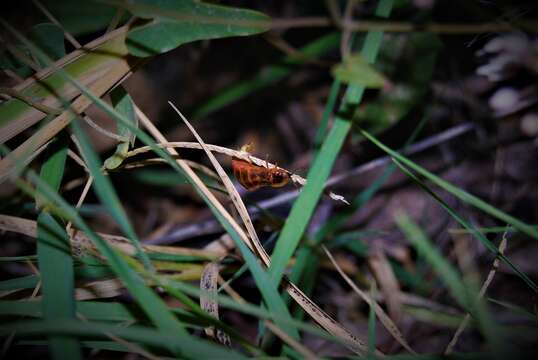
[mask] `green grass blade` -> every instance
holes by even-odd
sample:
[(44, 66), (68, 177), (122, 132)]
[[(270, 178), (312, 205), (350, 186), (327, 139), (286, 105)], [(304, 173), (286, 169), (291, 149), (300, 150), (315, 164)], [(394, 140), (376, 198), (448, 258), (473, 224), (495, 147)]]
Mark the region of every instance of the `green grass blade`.
[[(283, 299), (279, 293), (276, 284), (271, 279), (269, 275), (259, 264), (256, 258), (242, 241), (237, 241), (235, 246), (238, 246), (247, 265), (257, 284), (258, 288), (262, 294), (265, 303), (271, 313), (278, 314), (286, 319), (291, 320), (291, 315)], [(300, 339), (299, 333), (295, 327), (285, 322), (281, 322), (279, 318), (273, 319), (277, 325), (291, 337), (296, 340)]]
[(504, 222), (511, 225), (527, 235), (535, 239), (538, 239), (538, 230), (534, 227), (521, 221), (489, 204), (483, 200), (457, 187), (437, 176), (405, 157), (399, 154), (382, 143), (376, 138), (365, 130), (360, 129), (360, 133), (385, 152), (416, 172), (431, 181), (438, 186), (457, 197), (461, 200)]
[[(81, 147), (89, 167), (95, 177), (96, 190), (102, 201), (105, 205), (109, 204), (115, 212), (115, 215), (121, 220), (123, 210), (116, 197), (108, 180), (100, 173), (99, 168), (100, 163), (84, 134), (75, 121), (72, 125), (76, 135), (80, 142)], [(83, 86), (79, 82), (60, 70), (58, 72), (67, 78), (83, 93), (89, 97), (102, 109), (131, 130), (142, 141), (151, 147), (160, 156), (166, 159), (178, 172), (183, 173), (173, 158), (162, 149), (158, 148), (153, 140), (146, 134), (138, 129), (123, 116), (103, 101), (92, 94)], [(122, 275), (122, 279), (135, 276), (123, 261), (118, 261), (118, 255), (105, 243), (98, 237), (94, 235), (91, 238), (96, 244), (101, 252), (105, 251), (107, 258), (114, 257), (116, 267), (115, 272), (120, 271)], [(207, 203), (214, 214), (225, 229), (240, 248), (243, 244), (242, 240), (231, 225), (220, 213), (196, 186), (197, 191)], [(278, 313), (286, 314), (287, 308), (278, 302), (275, 296), (271, 295), (272, 287), (268, 287), (263, 280), (257, 284), (269, 306), (278, 308)], [(263, 272), (255, 260), (249, 267), (255, 277), (262, 276)], [(29, 47), (33, 46), (21, 34), (17, 32), (8, 25), (3, 24), (9, 29), (23, 42)], [(50, 193), (46, 194), (51, 196), (55, 202), (61, 203), (62, 199), (55, 197), (58, 194)], [(284, 327), (288, 329), (290, 336), (296, 336), (297, 332), (288, 326)], [(91, 231), (86, 225), (81, 223), (84, 228), (80, 227), (85, 232)], [(47, 60), (46, 54), (41, 54), (37, 48), (37, 53)], [(163, 319), (164, 323), (170, 325), (165, 316)], [(247, 258), (250, 254), (246, 252), (243, 255)], [(81, 219), (77, 216), (77, 220), (80, 224)], [(123, 227), (129, 224), (124, 222)], [(134, 233), (130, 236), (136, 236)], [(149, 294), (144, 294), (149, 297)]]
[[(42, 285), (42, 306), (44, 317), (49, 320), (62, 319), (76, 320), (76, 313), (74, 293), (74, 272), (69, 237), (59, 220), (50, 215), (45, 207), (37, 217), (37, 253)], [(68, 140), (64, 133), (58, 136), (47, 153), (48, 157), (42, 166), (40, 176), (43, 182), (47, 184), (55, 190), (59, 189), (63, 176), (67, 154)], [(49, 336), (49, 346), (52, 358), (57, 359), (82, 359), (80, 345), (77, 338), (65, 336)], [(39, 207), (43, 203), (38, 195), (36, 202)]]
[[(49, 201), (48, 208), (57, 211), (61, 216), (73, 222), (75, 226), (85, 233), (104, 257), (107, 259), (107, 263), (118, 277), (123, 281), (133, 297), (144, 311), (148, 317), (152, 320), (159, 329), (162, 334), (167, 334), (171, 333), (187, 342), (192, 338), (166, 306), (164, 302), (149, 288), (135, 271), (131, 269), (122, 257), (104, 240), (93, 232), (73, 207), (57, 194), (55, 190), (51, 188), (38, 177), (30, 170), (28, 172), (28, 178), (40, 188), (42, 197)], [(31, 193), (35, 191), (26, 184), (18, 180), (18, 185), (25, 191)], [(196, 356), (197, 352), (188, 352), (184, 355)]]
[(83, 322), (63, 319), (55, 321), (24, 321), (7, 324), (3, 324), (0, 328), (0, 335), (6, 335), (14, 331), (20, 336), (28, 336), (51, 333), (65, 335), (76, 335), (97, 338), (107, 338), (107, 334), (111, 334), (122, 338), (129, 341), (138, 342), (149, 345), (162, 348), (168, 348), (177, 354), (186, 354), (188, 358), (197, 359), (241, 359), (245, 357), (232, 350), (193, 336), (184, 336), (179, 333), (158, 331), (149, 327), (135, 326), (123, 327), (119, 326), (93, 322)]
[[(74, 295), (74, 278), (73, 263), (69, 243), (69, 238), (63, 226), (47, 212), (43, 211), (38, 217), (37, 222), (38, 244), (37, 249), (39, 261), (39, 268), (41, 275), (43, 300), (42, 305), (44, 317), (49, 320), (66, 319), (76, 319), (76, 313)], [(65, 336), (49, 336), (51, 356), (55, 359), (82, 359), (79, 342), (76, 338)]]
[[(301, 63), (292, 57), (285, 57), (279, 64), (270, 66), (261, 70), (254, 78), (236, 84), (226, 89), (192, 111), (192, 119), (199, 119), (207, 116), (221, 109), (226, 106), (236, 102), (260, 89), (267, 87), (279, 81), (293, 72), (293, 65), (297, 65)], [(338, 47), (340, 35), (336, 33), (331, 33), (315, 40), (305, 46), (298, 49), (304, 55), (310, 57), (318, 56)]]
[(444, 281), (453, 297), (467, 310), (471, 308), (468, 295), (467, 290), (457, 271), (453, 268), (431, 244), (419, 227), (405, 214), (400, 214), (396, 219), (396, 223), (407, 238), (417, 250), (432, 266), (434, 270), (438, 275)]
[(36, 275), (29, 275), (27, 276), (19, 277), (11, 279), (0, 281), (0, 291), (8, 291), (22, 289), (27, 289), (36, 287), (40, 280), (40, 276)]
[(479, 327), (491, 347), (492, 355), (500, 359), (506, 348), (500, 337), (500, 332), (495, 324), (490, 317), (482, 300), (480, 299), (473, 283), (469, 282), (465, 283), (462, 279), (457, 271), (438, 251), (430, 242), (426, 236), (418, 226), (405, 214), (401, 214), (396, 217), (396, 224), (417, 250), (430, 264), (436, 273), (443, 281), (447, 286), (452, 296), (478, 321)]
[(123, 232), (136, 248), (138, 256), (147, 269), (154, 269), (149, 258), (142, 248), (139, 240), (125, 212), (109, 178), (103, 175), (101, 168), (102, 163), (92, 147), (87, 137), (76, 120), (72, 124), (73, 131), (80, 145), (80, 149), (90, 172), (94, 180), (93, 183), (95, 191), (101, 202), (105, 206), (109, 213), (121, 228)]
[[(282, 323), (310, 333), (325, 339), (338, 342), (343, 343), (340, 339), (322, 330), (318, 327), (305, 322), (298, 321), (281, 314), (272, 312), (267, 310), (263, 307), (248, 303), (238, 303), (233, 299), (224, 295), (218, 294), (217, 299), (220, 306), (263, 319), (267, 319), (276, 322)], [(202, 292), (199, 288), (186, 283), (172, 280), (163, 280), (163, 283), (170, 287), (176, 288), (189, 295), (197, 297), (203, 296)]]
[(464, 220), (459, 214), (434, 192), (423, 182), (396, 160), (394, 160), (395, 164), (409, 177), (416, 183), (426, 192), (432, 196), (449, 214), (451, 216), (471, 234), (481, 242), (487, 249), (493, 253), (513, 270), (534, 292), (538, 293), (538, 287), (530, 277), (520, 270), (503, 254), (499, 252), (498, 248), (470, 223)]
[[(91, 146), (82, 131), (75, 122), (73, 122), (74, 130), (79, 140), (82, 149), (87, 160), (89, 169), (94, 177), (94, 183), (97, 194), (101, 201), (107, 208), (111, 216), (115, 219), (122, 230), (133, 243), (141, 260), (148, 269), (152, 268), (151, 263), (149, 259), (142, 249), (136, 233), (129, 222), (118, 198), (111, 184), (109, 179), (102, 174), (100, 168), (101, 164)], [(72, 77), (63, 69), (57, 68), (57, 73), (68, 81), (70, 81), (81, 91), (99, 104), (105, 104), (104, 108), (114, 116), (122, 119), (121, 123), (133, 132), (137, 132), (137, 127), (125, 116), (119, 114), (106, 103), (89, 92), (85, 87)], [(22, 43), (30, 49), (36, 56), (39, 59), (49, 66), (53, 66), (53, 60), (38, 47), (26, 38), (5, 21), (0, 19), (3, 26), (7, 29)]]
[[(112, 341), (81, 341), (81, 347), (88, 348), (98, 350), (104, 350), (122, 352), (126, 352), (132, 353), (131, 349), (125, 345)], [(41, 346), (45, 345), (45, 342), (38, 340), (22, 340), (17, 343), (17, 345), (26, 346)]]
[(317, 151), (321, 146), (326, 135), (328, 125), (330, 116), (332, 115), (334, 110), (337, 98), (340, 88), (340, 82), (335, 79), (332, 84), (330, 90), (326, 105), (323, 113), (322, 118), (314, 139), (314, 150)]
[[(272, 255), (272, 264), (269, 271), (274, 282), (279, 283), (284, 271), (300, 240), (312, 215), (316, 205), (322, 193), (324, 185), (329, 175), (337, 155), (351, 126), (350, 121), (342, 116), (337, 116), (333, 126), (326, 138), (309, 171), (306, 184), (297, 200), (296, 200), (279, 237)], [(383, 33), (375, 31), (368, 31), (363, 47), (362, 54), (369, 62), (374, 62), (379, 50)], [(363, 86), (349, 86), (347, 90), (341, 109), (345, 113), (354, 108), (360, 103), (364, 90)], [(392, 6), (392, 0), (380, 0), (375, 15), (387, 17)]]

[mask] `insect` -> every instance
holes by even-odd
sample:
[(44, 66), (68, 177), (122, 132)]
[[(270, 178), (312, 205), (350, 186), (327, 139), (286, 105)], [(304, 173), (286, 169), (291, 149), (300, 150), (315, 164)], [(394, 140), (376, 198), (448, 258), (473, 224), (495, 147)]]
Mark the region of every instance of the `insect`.
[[(284, 187), (290, 180), (290, 173), (283, 169), (277, 167), (269, 168), (257, 165), (244, 160), (233, 157), (232, 160), (232, 168), (236, 178), (242, 186), (248, 190), (255, 190), (264, 186), (270, 186), (274, 188)], [(251, 145), (245, 145), (240, 149), (243, 151), (247, 151), (251, 149)]]

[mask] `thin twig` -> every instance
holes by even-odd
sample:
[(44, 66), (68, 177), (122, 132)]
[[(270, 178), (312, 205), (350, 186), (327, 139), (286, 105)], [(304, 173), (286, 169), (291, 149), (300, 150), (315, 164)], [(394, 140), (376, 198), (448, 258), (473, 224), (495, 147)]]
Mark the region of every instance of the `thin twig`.
[(68, 156), (72, 159), (86, 171), (86, 173), (88, 173), (90, 172), (85, 163), (75, 152), (70, 149), (68, 149)]
[(99, 125), (94, 122), (87, 114), (83, 117), (87, 124), (91, 127), (103, 135), (104, 135), (112, 139), (116, 140), (120, 142), (124, 142), (129, 140), (127, 137), (121, 136), (111, 132), (105, 129)]
[(125, 9), (123, 8), (118, 8), (113, 18), (109, 24), (106, 30), (105, 34), (110, 32), (114, 30), (118, 25), (122, 18), (125, 13)]
[[(445, 350), (444, 355), (448, 355), (452, 353), (457, 342), (460, 336), (463, 332), (468, 324), (470, 320), (470, 313), (466, 313), (466, 314), (457, 329), (453, 337)], [(482, 298), (490, 285), (495, 275), (500, 263), (498, 256), (494, 261), (491, 269), (479, 292), (477, 301)], [(499, 254), (503, 255), (506, 248), (507, 242), (507, 230), (503, 235), (502, 240), (499, 246)]]
[(368, 305), (373, 308), (378, 318), (390, 334), (394, 337), (396, 341), (412, 354), (417, 354), (409, 345), (396, 325), (373, 298), (357, 286), (341, 268), (327, 248), (323, 245), (321, 246), (338, 272), (346, 282)]
[[(504, 22), (487, 22), (474, 24), (456, 23), (427, 23), (423, 25), (418, 25), (406, 22), (370, 21), (352, 21), (348, 23), (342, 23), (327, 17), (302, 17), (300, 18), (279, 18), (273, 19), (271, 28), (274, 30), (296, 28), (331, 27), (336, 23), (339, 27), (348, 29), (355, 32), (380, 31), (391, 33), (426, 32), (449, 35), (491, 33), (509, 32), (514, 31), (514, 25)], [(529, 30), (536, 31), (536, 25), (531, 22), (521, 21), (518, 25)]]
[(6, 75), (14, 80), (18, 83), (21, 83), (25, 80), (13, 71), (14, 70), (8, 69), (2, 69), (1, 71), (5, 73)]
[(65, 38), (77, 49), (81, 48), (81, 44), (65, 29), (62, 25), (48, 10), (48, 9), (39, 2), (39, 0), (33, 0), (34, 5), (39, 8), (47, 18), (61, 29), (62, 29)]
[(302, 61), (307, 64), (312, 64), (317, 65), (323, 67), (327, 67), (331, 66), (331, 63), (327, 62), (305, 54), (292, 46), (281, 37), (274, 33), (269, 32), (264, 35), (264, 39), (266, 39), (269, 43), (292, 59), (296, 59)]
[[(341, 38), (340, 46), (341, 58), (342, 60), (346, 59), (349, 55), (351, 51), (351, 35), (353, 31), (348, 27), (344, 26)], [(356, 0), (348, 0), (344, 11), (343, 18), (344, 19), (343, 24), (351, 23), (352, 19), (353, 11), (357, 2)]]

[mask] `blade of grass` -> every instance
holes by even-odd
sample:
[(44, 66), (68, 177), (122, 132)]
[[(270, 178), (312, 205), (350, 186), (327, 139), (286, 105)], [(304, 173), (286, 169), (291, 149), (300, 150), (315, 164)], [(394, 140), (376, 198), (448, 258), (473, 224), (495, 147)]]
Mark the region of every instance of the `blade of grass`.
[[(376, 313), (373, 302), (370, 302), (369, 305), (368, 329), (368, 359), (375, 359), (376, 339)], [(372, 283), (370, 294), (370, 298), (373, 299), (375, 295), (375, 282)], [(417, 353), (411, 352), (415, 355)]]
[(535, 239), (538, 239), (538, 230), (534, 227), (529, 225), (498, 209), (479, 198), (457, 187), (428, 171), (412, 161), (386, 146), (372, 135), (363, 129), (359, 129), (360, 133), (381, 149), (394, 158), (415, 171), (446, 191), (454, 195), (463, 201), (504, 222), (511, 225), (522, 232)]
[(317, 151), (321, 146), (326, 135), (327, 130), (330, 117), (333, 113), (337, 98), (340, 88), (340, 82), (335, 79), (332, 84), (330, 90), (326, 105), (323, 113), (322, 118), (314, 139), (314, 150)]
[[(415, 354), (416, 353), (409, 345), (401, 332), (396, 325), (373, 298), (359, 288), (345, 273), (338, 264), (332, 255), (323, 244), (322, 247), (328, 257), (338, 272), (350, 287), (371, 307), (389, 333), (396, 339), (401, 346), (411, 353)], [(374, 351), (370, 347), (370, 341), (368, 349), (370, 354), (375, 353), (375, 341), (374, 344)], [(375, 282), (371, 283), (375, 285)]]
[(431, 264), (435, 271), (443, 280), (449, 289), (453, 297), (466, 309), (471, 309), (468, 292), (459, 275), (457, 272), (430, 243), (426, 236), (412, 220), (407, 215), (400, 213), (396, 218), (396, 222), (400, 229), (421, 255)]
[[(40, 187), (42, 197), (49, 201), (48, 206), (51, 210), (55, 209), (62, 217), (71, 221), (81, 230), (86, 234), (100, 252), (107, 260), (107, 262), (117, 276), (122, 279), (128, 289), (149, 318), (156, 324), (159, 329), (161, 335), (172, 334), (186, 344), (199, 344), (196, 342), (192, 343), (193, 339), (166, 306), (164, 302), (148, 287), (140, 277), (110, 245), (99, 236), (94, 233), (80, 216), (74, 208), (70, 205), (45, 183), (30, 170), (27, 170), (28, 178)], [(200, 356), (206, 352), (205, 345), (202, 346), (186, 347), (178, 353), (190, 357)], [(23, 190), (31, 194), (36, 192), (25, 182), (18, 180), (17, 183)], [(173, 347), (166, 347), (175, 352), (177, 349)]]
[[(141, 131), (135, 127), (122, 115), (114, 111), (110, 106), (90, 92), (86, 87), (61, 69), (56, 68), (59, 74), (67, 79), (86, 96), (93, 101), (96, 105), (132, 131), (143, 142), (152, 148), (154, 152), (168, 161), (172, 167), (182, 174), (185, 174), (198, 193), (207, 204), (222, 225), (232, 238), (236, 237), (238, 241), (248, 241), (243, 231), (192, 170), (182, 159), (173, 159), (169, 153), (155, 145), (155, 143), (145, 132)], [(314, 318), (328, 331), (332, 334), (341, 338), (347, 347), (360, 354), (365, 350), (364, 344), (340, 324), (325, 313), (301, 291), (292, 283), (286, 281), (286, 289), (291, 296)], [(2, 20), (2, 24), (22, 42), (29, 47), (34, 46), (26, 38)], [(32, 192), (30, 188), (25, 184), (19, 182), (19, 186), (23, 187), (27, 191)], [(47, 59), (47, 56), (37, 51), (40, 57)], [(154, 131), (159, 131), (149, 122), (148, 122)], [(49, 59), (49, 64), (53, 63)]]
[[(352, 201), (351, 206), (345, 209), (329, 219), (316, 233), (312, 240), (313, 244), (304, 248), (299, 249), (296, 258), (296, 262), (291, 275), (292, 279), (299, 282), (302, 286), (304, 281), (308, 283), (312, 281), (310, 276), (306, 280), (302, 277), (306, 269), (312, 270), (317, 256), (314, 251), (314, 247), (320, 243), (328, 236), (334, 233), (350, 216), (354, 214), (375, 195), (375, 194), (390, 177), (396, 168), (396, 165), (390, 164), (381, 175)], [(425, 115), (404, 145), (404, 149), (408, 147), (416, 139), (426, 122), (427, 118)]]
[[(332, 166), (350, 128), (351, 124), (349, 120), (341, 116), (337, 116), (333, 126), (326, 138), (309, 171), (306, 184), (298, 198), (295, 202), (278, 239), (272, 255), (272, 263), (269, 270), (271, 277), (278, 284), (290, 259), (295, 250), (297, 245), (309, 222), (315, 207), (323, 191), (324, 185), (330, 173)], [(380, 47), (383, 32), (372, 31), (367, 34), (362, 52), (364, 57), (370, 62), (374, 62)], [(345, 112), (354, 109), (356, 105), (360, 103), (364, 90), (363, 86), (348, 86), (341, 110)], [(388, 17), (392, 5), (392, 0), (380, 0), (376, 12), (377, 16)]]
[(16, 331), (20, 335), (35, 335), (53, 333), (53, 334), (70, 335), (89, 336), (97, 338), (107, 338), (107, 334), (111, 334), (133, 342), (138, 342), (157, 347), (171, 349), (174, 353), (181, 354), (190, 354), (189, 358), (198, 359), (202, 358), (211, 359), (240, 359), (245, 358), (241, 354), (201, 339), (192, 336), (188, 339), (173, 332), (162, 332), (151, 328), (134, 325), (127, 327), (121, 327), (101, 323), (73, 321), (73, 320), (62, 319), (55, 321), (41, 321), (37, 320), (31, 321), (24, 321), (1, 325), (0, 330), (0, 334), (5, 335), (12, 331)]
[(399, 169), (411, 179), (422, 189), (436, 200), (448, 213), (451, 216), (471, 234), (476, 238), (490, 251), (497, 257), (500, 259), (516, 273), (534, 292), (538, 293), (538, 287), (530, 277), (520, 270), (489, 240), (475, 227), (470, 223), (466, 221), (451, 207), (422, 181), (402, 164), (397, 160), (392, 159)]
[[(74, 272), (70, 246), (69, 237), (64, 228), (57, 219), (50, 215), (45, 206), (37, 218), (37, 251), (39, 268), (41, 277), (43, 298), (42, 305), (44, 317), (49, 320), (62, 319), (76, 320), (74, 290)], [(55, 190), (59, 189), (64, 172), (68, 145), (68, 137), (64, 134), (60, 134), (52, 143), (47, 152), (48, 157), (41, 168), (40, 176), (43, 181)], [(67, 336), (49, 336), (49, 345), (51, 356), (55, 359), (82, 359), (79, 341), (75, 337)], [(35, 202), (39, 208), (43, 205), (38, 195)]]
[[(199, 119), (207, 116), (217, 111), (226, 106), (236, 102), (245, 97), (261, 89), (277, 82), (286, 76), (292, 73), (293, 69), (292, 65), (296, 65), (302, 63), (291, 57), (285, 57), (280, 64), (274, 65), (261, 70), (254, 78), (231, 86), (201, 105), (192, 111), (192, 119)], [(321, 55), (337, 47), (339, 42), (340, 35), (337, 33), (332, 33), (321, 37), (299, 49), (300, 52), (309, 57)]]
[(474, 287), (472, 283), (464, 283), (456, 269), (444, 258), (430, 242), (421, 229), (404, 213), (401, 213), (396, 216), (396, 223), (400, 229), (418, 251), (430, 264), (437, 275), (441, 278), (448, 288), (451, 294), (478, 322), (480, 331), (485, 337), (491, 349), (491, 354), (498, 359), (503, 359), (508, 345), (502, 341), (497, 325), (491, 319), (483, 302)]
[(146, 268), (154, 271), (153, 266), (149, 258), (143, 249), (137, 235), (128, 219), (119, 199), (109, 178), (102, 173), (101, 168), (102, 163), (93, 149), (87, 137), (76, 120), (70, 124), (76, 137), (80, 145), (80, 150), (93, 179), (93, 184), (100, 202), (105, 206), (109, 213), (136, 248), (138, 256)]
[[(265, 264), (269, 259), (259, 240), (245, 205), (230, 179), (218, 161), (205, 144), (203, 140), (184, 116), (170, 101), (169, 103), (179, 115), (200, 144), (208, 156), (224, 184), (238, 212), (246, 227), (252, 243), (255, 249), (259, 252), (259, 256), (264, 260)], [(240, 244), (236, 244), (240, 249), (243, 255), (253, 259), (245, 259), (269, 310), (276, 313), (291, 317), (291, 315), (277, 289), (277, 283), (271, 282), (270, 278), (264, 270), (259, 266), (257, 261), (252, 261), (254, 258), (243, 241), (239, 241)], [(296, 341), (300, 338), (298, 331), (292, 327), (277, 323), (277, 325)], [(248, 253), (243, 254), (243, 250)]]
[[(278, 321), (295, 327), (300, 330), (308, 332), (319, 337), (340, 343), (345, 345), (345, 339), (342, 339), (319, 329), (319, 327), (303, 322), (282, 316), (271, 312), (262, 307), (246, 302), (238, 302), (229, 296), (217, 294), (217, 299), (221, 307), (239, 311), (243, 313), (263, 319), (274, 321), (278, 320)], [(170, 287), (176, 288), (189, 295), (198, 297), (203, 296), (200, 289), (190, 284), (172, 280), (164, 279), (163, 278), (162, 283)]]

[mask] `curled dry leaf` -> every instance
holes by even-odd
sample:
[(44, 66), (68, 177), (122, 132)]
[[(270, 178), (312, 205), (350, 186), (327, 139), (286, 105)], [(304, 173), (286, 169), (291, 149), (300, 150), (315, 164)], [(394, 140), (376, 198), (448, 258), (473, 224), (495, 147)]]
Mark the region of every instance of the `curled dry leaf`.
[[(217, 319), (219, 319), (218, 303), (217, 298), (217, 286), (219, 274), (219, 266), (217, 262), (210, 262), (205, 267), (200, 280), (200, 288), (205, 295), (200, 296), (200, 305), (202, 309)], [(231, 346), (231, 340), (228, 334), (219, 329), (215, 329), (214, 325), (204, 328), (205, 333), (210, 337), (215, 338), (224, 345)]]

